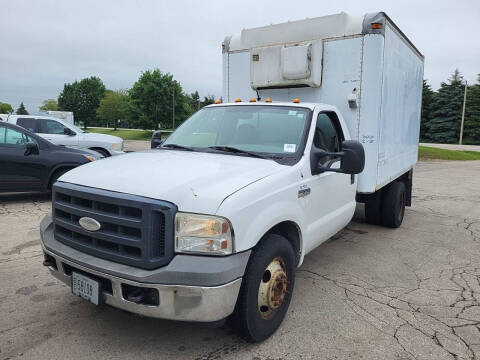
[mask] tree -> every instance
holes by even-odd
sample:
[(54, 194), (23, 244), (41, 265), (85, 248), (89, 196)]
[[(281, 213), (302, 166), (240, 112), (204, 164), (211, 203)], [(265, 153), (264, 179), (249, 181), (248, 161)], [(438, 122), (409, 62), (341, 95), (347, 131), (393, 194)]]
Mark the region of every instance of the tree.
[(215, 96), (213, 95), (207, 95), (209, 96), (205, 96), (203, 101), (200, 103), (200, 107), (202, 107), (215, 103)]
[(432, 119), (428, 122), (427, 131), (427, 140), (438, 143), (453, 143), (458, 141), (463, 101), (464, 88), (463, 77), (457, 68), (449, 79), (449, 83), (442, 82), (439, 90), (432, 103)]
[(89, 122), (95, 121), (96, 117), (96, 112), (101, 100), (105, 94), (106, 88), (102, 81), (97, 77), (91, 77), (89, 78), (85, 78), (80, 81), (76, 81), (71, 84), (66, 84), (58, 99), (58, 106), (59, 110), (72, 111), (76, 120), (83, 122), (84, 127), (86, 128)]
[(125, 91), (119, 90), (121, 91), (107, 91), (105, 95), (101, 101), (99, 106), (97, 110), (97, 115), (100, 119), (105, 121), (109, 124), (113, 124), (115, 131), (117, 127), (118, 120), (125, 120), (127, 115), (127, 111), (128, 99), (127, 95)]
[(466, 107), (464, 127), (464, 142), (471, 144), (480, 144), (480, 73), (477, 79), (477, 84), (472, 85), (468, 87), (467, 92)]
[(186, 97), (183, 92), (180, 84), (174, 80), (172, 75), (168, 73), (163, 74), (160, 70), (156, 69), (152, 71), (148, 70), (142, 73), (138, 80), (129, 91), (130, 100), (129, 105), (129, 109), (132, 119), (132, 125), (144, 129), (156, 129), (159, 123), (164, 128), (168, 128), (172, 127), (173, 108), (175, 111), (175, 126), (179, 124), (186, 118)]
[(16, 111), (16, 114), (19, 115), (27, 115), (29, 114), (24, 105), (22, 101), (19, 107)]
[(200, 109), (200, 97), (198, 91), (193, 92), (195, 93), (191, 93), (188, 99), (188, 102), (192, 111), (194, 112)]
[(40, 106), (39, 110), (44, 111), (54, 111), (58, 110), (58, 105), (57, 100), (53, 99), (48, 99), (43, 101), (43, 105), (41, 106)]
[(0, 114), (9, 114), (13, 113), (13, 109), (11, 105), (7, 103), (1, 103), (0, 101)]
[(427, 134), (429, 124), (432, 118), (432, 104), (436, 93), (432, 90), (430, 85), (428, 84), (426, 80), (423, 80), (423, 86), (422, 103), (421, 116), (420, 135), (420, 139), (423, 140), (428, 139)]

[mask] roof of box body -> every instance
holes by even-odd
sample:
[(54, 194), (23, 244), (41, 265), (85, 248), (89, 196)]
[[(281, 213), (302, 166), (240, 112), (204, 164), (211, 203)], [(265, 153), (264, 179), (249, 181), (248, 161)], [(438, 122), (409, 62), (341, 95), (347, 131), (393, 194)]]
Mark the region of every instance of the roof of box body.
[[(384, 34), (386, 21), (392, 25), (398, 32), (423, 59), (423, 56), (413, 44), (401, 31), (384, 12), (370, 13), (360, 16), (352, 16), (342, 12), (342, 13), (325, 16), (294, 21), (249, 29), (243, 29), (241, 33), (233, 36), (227, 36), (224, 41), (225, 51), (242, 51), (254, 48), (275, 45), (294, 43), (319, 39), (335, 38), (355, 35), (370, 34)], [(382, 23), (381, 29), (372, 29), (371, 23)]]

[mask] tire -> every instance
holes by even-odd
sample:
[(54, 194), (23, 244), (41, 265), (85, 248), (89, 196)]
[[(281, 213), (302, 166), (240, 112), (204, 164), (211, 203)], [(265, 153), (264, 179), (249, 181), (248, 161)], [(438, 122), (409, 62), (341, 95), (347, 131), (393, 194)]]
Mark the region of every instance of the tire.
[(382, 225), (393, 228), (398, 228), (402, 224), (405, 212), (406, 198), (406, 188), (404, 183), (400, 181), (395, 181), (388, 186), (384, 191), (382, 202), (382, 206), (381, 219)]
[(280, 326), (287, 312), (294, 288), (295, 274), (295, 255), (292, 245), (282, 236), (275, 234), (267, 234), (253, 253), (250, 258), (237, 301), (235, 310), (229, 321), (248, 342), (260, 342), (271, 336)]
[(89, 150), (92, 150), (100, 154), (105, 158), (109, 157), (111, 156), (109, 152), (103, 149), (99, 148), (94, 148)]
[(50, 180), (48, 188), (49, 192), (51, 190), (53, 185), (60, 177), (71, 169), (60, 169), (56, 171), (55, 171)]
[(365, 218), (367, 223), (374, 225), (381, 225), (381, 216), (382, 192), (378, 190), (376, 193), (368, 195), (367, 199), (365, 203)]

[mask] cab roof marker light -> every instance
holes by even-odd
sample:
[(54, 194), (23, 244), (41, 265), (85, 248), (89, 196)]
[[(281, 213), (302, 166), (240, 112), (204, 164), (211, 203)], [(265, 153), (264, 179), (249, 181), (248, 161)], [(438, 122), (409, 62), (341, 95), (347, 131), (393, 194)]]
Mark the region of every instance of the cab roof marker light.
[(266, 97), (265, 102), (270, 103), (272, 102), (272, 99), (271, 98), (267, 98)]
[(237, 103), (242, 101), (241, 98), (236, 98), (235, 101)]
[(256, 99), (254, 98), (250, 98), (249, 102), (256, 102)]
[(300, 103), (300, 100), (298, 98), (294, 98), (296, 99), (293, 99), (293, 103)]
[(217, 99), (216, 101), (215, 99), (215, 104), (221, 104), (222, 102), (222, 100), (221, 99)]

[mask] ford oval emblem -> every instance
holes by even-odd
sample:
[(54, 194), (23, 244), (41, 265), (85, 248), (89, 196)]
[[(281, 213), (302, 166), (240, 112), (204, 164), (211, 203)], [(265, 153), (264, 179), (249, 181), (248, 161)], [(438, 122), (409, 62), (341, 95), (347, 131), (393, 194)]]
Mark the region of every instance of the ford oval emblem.
[(100, 230), (101, 226), (100, 222), (92, 218), (88, 217), (81, 217), (78, 222), (80, 226), (84, 229), (88, 231), (96, 231)]

